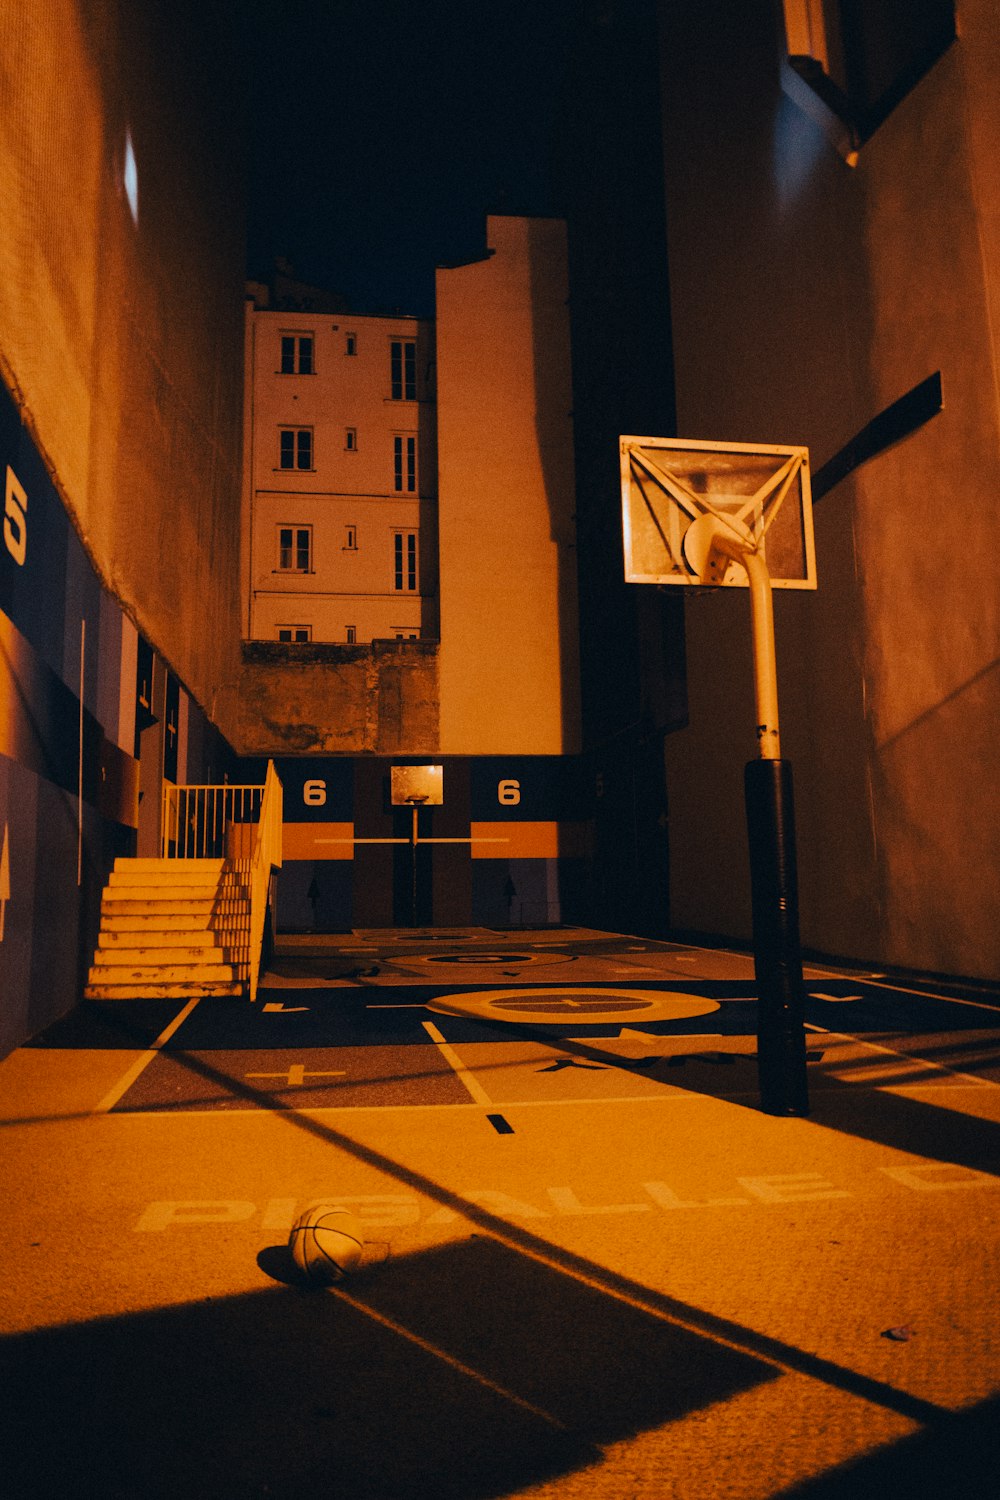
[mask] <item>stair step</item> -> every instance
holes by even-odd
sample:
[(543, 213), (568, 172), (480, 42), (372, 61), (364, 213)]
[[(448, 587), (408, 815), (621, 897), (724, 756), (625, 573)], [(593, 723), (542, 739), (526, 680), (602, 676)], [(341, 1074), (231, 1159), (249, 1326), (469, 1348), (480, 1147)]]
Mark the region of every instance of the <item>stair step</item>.
[(85, 998), (96, 1000), (124, 1000), (154, 998), (178, 998), (243, 996), (245, 987), (241, 982), (207, 984), (199, 982), (172, 983), (148, 982), (138, 985), (132, 983), (116, 984), (101, 982), (88, 982), (84, 990)]
[(224, 916), (217, 903), (211, 898), (187, 898), (165, 899), (152, 903), (148, 899), (132, 898), (109, 898), (106, 893), (102, 902), (102, 919), (130, 916), (147, 916), (158, 919), (162, 915), (188, 915), (207, 919), (213, 916)]
[(190, 861), (171, 861), (159, 867), (138, 869), (118, 864), (111, 871), (109, 882), (117, 886), (131, 884), (153, 885), (183, 883), (191, 883), (214, 886), (236, 882), (245, 883), (245, 872), (238, 870), (213, 869), (210, 862)]
[(138, 927), (122, 928), (121, 922), (136, 920), (131, 918), (115, 918), (110, 925), (106, 923), (101, 929), (99, 939), (101, 950), (133, 950), (144, 948), (167, 948), (197, 951), (209, 951), (217, 947), (225, 947), (227, 942), (238, 941), (243, 935), (236, 929), (224, 930), (183, 926), (171, 928), (157, 924), (155, 915)]
[(105, 886), (104, 897), (106, 901), (139, 900), (154, 903), (175, 900), (212, 900), (241, 899), (242, 888), (220, 888), (212, 883), (162, 883), (156, 886), (124, 884)]
[(217, 857), (193, 860), (117, 859), (102, 897), (101, 930), (85, 993), (90, 999), (244, 995), (249, 975), (249, 888), (247, 867)]
[(179, 911), (150, 910), (140, 903), (140, 909), (132, 911), (103, 912), (101, 931), (113, 933), (183, 931), (207, 933), (239, 932), (246, 924), (241, 913), (220, 913), (208, 908), (193, 912)]
[(102, 933), (94, 961), (96, 967), (117, 967), (125, 966), (144, 967), (161, 965), (180, 966), (215, 966), (232, 963), (231, 949), (227, 947), (170, 945), (164, 946), (152, 946), (106, 945)]
[(119, 964), (106, 965), (98, 961), (90, 968), (87, 983), (96, 984), (104, 983), (117, 984), (142, 985), (149, 983), (194, 982), (212, 985), (218, 982), (232, 982), (236, 980), (235, 966), (229, 963), (211, 964)]
[(126, 873), (130, 870), (137, 870), (145, 874), (155, 873), (164, 870), (177, 870), (177, 868), (188, 868), (199, 874), (221, 874), (227, 865), (225, 859), (128, 859), (121, 855), (114, 862), (115, 873)]

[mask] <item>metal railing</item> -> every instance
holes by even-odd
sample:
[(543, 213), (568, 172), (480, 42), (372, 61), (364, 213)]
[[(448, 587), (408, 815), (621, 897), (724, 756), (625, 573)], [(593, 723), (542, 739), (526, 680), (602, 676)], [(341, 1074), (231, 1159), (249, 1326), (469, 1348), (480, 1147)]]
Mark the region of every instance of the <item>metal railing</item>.
[(257, 785), (173, 785), (164, 784), (161, 830), (161, 858), (249, 858), (252, 852), (255, 827), (258, 823), (265, 787)]
[(283, 788), (273, 765), (269, 760), (249, 866), (250, 886), (250, 906), (249, 997), (252, 1003), (256, 998), (267, 910), (269, 905), (272, 871), (282, 865)]
[(270, 901), (272, 871), (282, 864), (283, 789), (273, 763), (269, 761), (264, 785), (163, 785), (161, 856), (166, 859), (220, 859), (235, 877), (220, 887), (218, 914), (241, 979), (248, 984), (250, 999), (256, 1000), (267, 911)]

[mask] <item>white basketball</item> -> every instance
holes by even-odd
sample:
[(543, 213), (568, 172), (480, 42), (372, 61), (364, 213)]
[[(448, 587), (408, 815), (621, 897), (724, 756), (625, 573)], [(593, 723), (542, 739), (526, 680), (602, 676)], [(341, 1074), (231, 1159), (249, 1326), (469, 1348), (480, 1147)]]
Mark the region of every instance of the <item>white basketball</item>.
[(296, 1266), (305, 1277), (314, 1282), (329, 1283), (339, 1281), (359, 1264), (363, 1249), (363, 1237), (358, 1219), (349, 1209), (328, 1201), (318, 1201), (308, 1206), (295, 1223), (289, 1238), (289, 1248)]

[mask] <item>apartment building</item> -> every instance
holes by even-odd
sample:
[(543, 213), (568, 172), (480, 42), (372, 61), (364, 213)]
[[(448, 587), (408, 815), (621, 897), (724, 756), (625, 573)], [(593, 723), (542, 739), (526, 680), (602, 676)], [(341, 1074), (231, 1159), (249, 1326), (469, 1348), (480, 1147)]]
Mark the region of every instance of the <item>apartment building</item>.
[(364, 644), (379, 639), (412, 639), (437, 635), (434, 521), (436, 482), (433, 328), (429, 320), (330, 313), (333, 299), (284, 296), (251, 282), (246, 306), (244, 551), (245, 639), (262, 641)]

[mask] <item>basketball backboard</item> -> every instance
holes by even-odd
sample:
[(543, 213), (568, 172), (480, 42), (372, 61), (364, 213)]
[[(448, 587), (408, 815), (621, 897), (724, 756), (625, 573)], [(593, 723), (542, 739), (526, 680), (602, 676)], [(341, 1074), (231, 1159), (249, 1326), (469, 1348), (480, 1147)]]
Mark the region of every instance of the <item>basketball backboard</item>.
[(695, 525), (706, 515), (732, 528), (765, 563), (773, 588), (815, 589), (816, 572), (807, 448), (794, 446), (727, 443), (624, 435), (620, 439), (621, 479), (626, 582), (675, 584), (693, 587), (748, 586), (748, 574), (738, 562), (719, 558), (716, 552), (701, 544), (706, 527)]
[(393, 806), (408, 805), (441, 805), (443, 801), (443, 767), (439, 765), (422, 765), (418, 766), (391, 766), (390, 780), (391, 802)]

